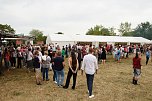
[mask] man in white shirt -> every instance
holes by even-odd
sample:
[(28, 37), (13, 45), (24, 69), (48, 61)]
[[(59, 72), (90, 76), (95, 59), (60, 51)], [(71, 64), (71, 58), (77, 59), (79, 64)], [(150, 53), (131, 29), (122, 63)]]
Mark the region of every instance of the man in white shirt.
[(39, 47), (38, 46), (37, 50), (39, 53), (38, 57), (41, 63), (42, 59), (42, 54)]
[(97, 59), (93, 54), (93, 49), (91, 48), (89, 48), (89, 52), (87, 56), (86, 54), (83, 59), (82, 68), (81, 66), (82, 74), (83, 76), (83, 71), (85, 71), (87, 80), (87, 85), (89, 94), (89, 98), (93, 98), (95, 96), (92, 94), (93, 82), (95, 71), (97, 73), (98, 66)]
[(27, 54), (27, 67), (29, 72), (30, 72), (29, 68), (30, 70), (32, 66), (33, 68), (33, 63), (32, 58), (33, 60), (33, 55), (31, 51), (32, 51), (31, 48), (29, 48)]

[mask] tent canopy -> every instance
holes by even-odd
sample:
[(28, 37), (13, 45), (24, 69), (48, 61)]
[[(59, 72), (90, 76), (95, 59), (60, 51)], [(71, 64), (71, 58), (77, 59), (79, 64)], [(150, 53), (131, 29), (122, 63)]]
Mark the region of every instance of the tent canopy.
[(71, 43), (80, 42), (113, 42), (113, 43), (118, 42), (129, 43), (127, 42), (132, 43), (152, 43), (151, 41), (142, 37), (130, 37), (114, 36), (103, 36), (87, 35), (73, 35), (57, 34), (49, 34), (46, 41), (47, 44), (54, 42), (73, 42)]

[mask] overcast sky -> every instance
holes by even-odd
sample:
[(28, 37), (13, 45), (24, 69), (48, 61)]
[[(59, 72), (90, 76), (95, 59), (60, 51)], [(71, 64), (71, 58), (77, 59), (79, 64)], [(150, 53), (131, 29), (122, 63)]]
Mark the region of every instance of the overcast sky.
[(126, 21), (131, 23), (133, 28), (142, 22), (146, 22), (147, 21), (151, 22), (152, 20), (152, 0), (0, 0), (0, 23), (3, 24), (8, 24), (12, 26), (16, 31), (16, 33), (22, 33), (27, 34), (33, 29), (37, 29), (41, 30), (45, 35), (60, 32), (62, 32), (66, 34), (85, 34), (89, 28), (90, 28), (96, 25), (101, 25), (101, 24), (106, 27), (113, 27), (118, 28), (121, 22), (126, 22)]

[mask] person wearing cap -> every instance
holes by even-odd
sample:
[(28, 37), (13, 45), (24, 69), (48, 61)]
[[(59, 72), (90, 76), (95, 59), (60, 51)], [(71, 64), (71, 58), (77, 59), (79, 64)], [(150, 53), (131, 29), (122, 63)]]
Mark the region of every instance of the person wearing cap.
[(93, 54), (93, 49), (91, 48), (89, 48), (89, 53), (88, 54), (84, 56), (81, 69), (82, 70), (82, 74), (83, 76), (83, 71), (85, 71), (86, 75), (87, 82), (87, 86), (89, 95), (89, 98), (93, 98), (95, 96), (92, 94), (93, 82), (95, 71), (97, 73), (98, 66), (97, 59)]

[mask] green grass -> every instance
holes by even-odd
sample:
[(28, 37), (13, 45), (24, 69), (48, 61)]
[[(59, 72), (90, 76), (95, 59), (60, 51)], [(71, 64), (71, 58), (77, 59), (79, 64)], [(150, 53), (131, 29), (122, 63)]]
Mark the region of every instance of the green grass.
[[(142, 73), (141, 77), (139, 81), (140, 85), (133, 85), (132, 82), (132, 57), (131, 55), (129, 59), (122, 59), (121, 63), (117, 63), (112, 57), (111, 55), (108, 55), (106, 64), (105, 65), (99, 64), (99, 67), (98, 74), (95, 75), (94, 82), (93, 92), (95, 96), (92, 100), (88, 98), (86, 80), (85, 74), (81, 75), (80, 71), (78, 72), (76, 89), (74, 90), (71, 89), (72, 83), (72, 79), (71, 77), (71, 82), (69, 88), (67, 89), (60, 88), (56, 86), (56, 85), (52, 80), (52, 76), (53, 74), (51, 70), (49, 73), (50, 81), (43, 81), (43, 84), (39, 86), (35, 84), (35, 79), (34, 72), (27, 73), (25, 69), (18, 69), (10, 70), (10, 73), (6, 72), (3, 77), (2, 75), (0, 78), (0, 101), (89, 101), (141, 101), (152, 101), (152, 63), (150, 60), (148, 65), (146, 67), (145, 62), (145, 57), (143, 54), (142, 59)], [(65, 77), (65, 82), (67, 74), (68, 70), (67, 60), (66, 58)]]

